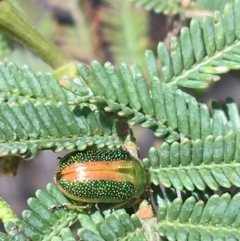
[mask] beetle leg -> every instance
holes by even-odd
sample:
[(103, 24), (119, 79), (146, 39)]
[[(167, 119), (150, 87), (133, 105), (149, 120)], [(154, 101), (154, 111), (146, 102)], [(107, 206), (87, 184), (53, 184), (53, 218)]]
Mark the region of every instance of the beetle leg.
[(92, 205), (93, 204), (79, 205), (72, 204), (66, 203), (65, 203), (61, 205), (53, 205), (48, 209), (52, 212), (63, 209), (65, 210), (69, 210), (80, 209), (78, 210), (85, 209), (90, 209)]
[(114, 207), (110, 207), (109, 211), (110, 209), (110, 214), (112, 214), (115, 209)]
[(100, 212), (102, 212), (98, 205), (98, 203), (97, 203), (94, 205), (96, 209)]
[(150, 187), (149, 189), (149, 196), (148, 201), (150, 204), (152, 208), (154, 215), (155, 216), (157, 216), (157, 211), (158, 209), (154, 199), (153, 192), (154, 192)]

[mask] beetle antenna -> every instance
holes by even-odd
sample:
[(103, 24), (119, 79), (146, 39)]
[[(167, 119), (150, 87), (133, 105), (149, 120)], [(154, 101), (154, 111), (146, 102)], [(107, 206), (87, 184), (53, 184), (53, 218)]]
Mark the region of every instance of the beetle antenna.
[(153, 189), (149, 188), (149, 200), (148, 200), (152, 208), (154, 215), (155, 216), (157, 216), (157, 206), (155, 202), (154, 197), (153, 195), (154, 191)]
[(95, 207), (98, 211), (102, 213), (101, 209), (99, 207), (97, 202), (95, 205)]

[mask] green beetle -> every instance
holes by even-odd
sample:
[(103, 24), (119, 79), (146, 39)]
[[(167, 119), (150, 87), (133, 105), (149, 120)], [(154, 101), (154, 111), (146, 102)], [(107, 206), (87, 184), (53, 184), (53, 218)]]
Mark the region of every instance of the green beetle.
[(78, 204), (76, 205), (52, 207), (53, 210), (63, 207), (70, 208), (89, 208), (91, 205), (101, 203), (112, 203), (112, 208), (127, 207), (133, 206), (150, 188), (150, 176), (148, 170), (144, 168), (138, 160), (132, 157), (128, 151), (123, 149), (113, 149), (111, 150), (97, 150), (75, 151), (64, 156), (59, 163), (55, 175), (55, 181), (58, 187), (64, 195)]

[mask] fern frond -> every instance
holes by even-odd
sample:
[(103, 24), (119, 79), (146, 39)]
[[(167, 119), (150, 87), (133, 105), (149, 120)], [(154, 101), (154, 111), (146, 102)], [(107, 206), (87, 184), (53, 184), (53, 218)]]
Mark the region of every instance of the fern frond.
[(5, 201), (1, 198), (0, 199), (0, 218), (4, 223), (8, 221), (17, 219), (17, 215), (16, 214)]
[[(100, 103), (101, 104), (105, 102), (106, 107), (104, 109), (108, 112), (117, 112), (119, 116), (122, 116), (128, 119), (130, 125), (138, 124), (142, 124), (144, 127), (156, 130), (158, 127), (164, 129), (160, 134), (165, 135), (169, 130), (160, 122), (155, 121), (153, 104), (154, 100), (152, 101), (146, 82), (138, 66), (135, 66), (130, 70), (126, 64), (121, 64), (118, 71), (111, 63), (106, 63), (103, 67), (98, 61), (93, 61), (91, 65), (93, 69), (89, 69), (86, 65), (80, 64), (78, 65), (78, 69), (81, 76), (91, 89), (93, 91), (94, 97), (89, 101), (96, 104)], [(159, 81), (159, 86), (158, 90), (161, 91), (162, 87)], [(159, 96), (155, 98), (161, 98)]]
[(70, 1), (72, 2), (63, 2), (59, 5), (60, 4), (54, 4), (56, 9), (60, 8), (62, 12), (63, 11), (69, 14), (69, 16), (73, 22), (69, 25), (64, 24), (60, 24), (55, 28), (54, 37), (54, 42), (57, 42), (61, 47), (63, 49), (76, 59), (80, 60), (84, 62), (89, 62), (93, 59), (104, 59), (102, 55), (103, 50), (100, 49), (99, 42), (101, 43), (98, 33), (99, 29), (97, 12), (95, 7), (89, 1), (85, 2)]
[(222, 0), (221, 2), (217, 1), (210, 1), (206, 0), (202, 0), (197, 2), (197, 7), (201, 9), (215, 11), (213, 10), (223, 11), (223, 10), (225, 6), (228, 2), (232, 2), (235, 0), (228, 1), (230, 0)]
[[(95, 145), (100, 148), (105, 146), (112, 147), (121, 145), (120, 137), (117, 137), (118, 128), (117, 121), (114, 116), (97, 110), (95, 106), (87, 103), (75, 107), (74, 103), (88, 101), (92, 93), (88, 88), (84, 87), (82, 82), (79, 78), (75, 78), (67, 87), (79, 94), (77, 96), (70, 91), (62, 88), (55, 78), (51, 74), (44, 75), (40, 73), (36, 74), (27, 67), (21, 69), (10, 62), (8, 65), (0, 64), (0, 92), (1, 96), (0, 105), (0, 156), (13, 155), (19, 155), (25, 158), (32, 158), (41, 150), (50, 148), (55, 151), (78, 149), (81, 150), (90, 145)], [(66, 82), (63, 78), (60, 82)]]
[(74, 83), (78, 83), (78, 89), (74, 91), (79, 94), (77, 95), (65, 89), (62, 89), (57, 80), (50, 74), (35, 73), (27, 66), (20, 68), (15, 64), (10, 62), (9, 64), (0, 63), (0, 91), (2, 98), (0, 99), (8, 99), (11, 95), (14, 98), (19, 97), (24, 98), (36, 100), (37, 99), (41, 101), (60, 102), (72, 104), (77, 103), (82, 100), (91, 96), (91, 91), (85, 87), (80, 79), (76, 78), (73, 80), (72, 87), (77, 85)]
[(90, 145), (96, 145), (100, 148), (106, 145), (110, 147), (121, 145), (121, 141), (117, 135), (117, 126), (115, 118), (113, 117), (92, 109), (86, 106), (81, 108), (77, 107), (70, 107), (60, 102), (55, 104), (47, 103), (43, 103), (39, 101), (34, 102), (18, 99), (19, 100), (6, 103), (1, 103), (0, 108), (1, 109), (0, 116), (1, 123), (0, 128), (1, 139), (0, 148), (0, 156), (11, 155), (19, 155), (28, 158), (32, 158), (37, 154), (39, 150), (47, 149), (51, 149), (57, 152), (66, 149), (68, 150), (77, 149), (81, 150)]
[[(21, 237), (26, 239), (35, 240), (48, 240), (50, 231), (52, 226), (58, 226), (61, 222), (62, 228), (67, 226), (68, 224), (75, 221), (77, 217), (76, 213), (62, 211), (53, 213), (48, 210), (51, 206), (59, 202), (64, 203), (69, 202), (58, 190), (55, 185), (48, 185), (48, 192), (41, 190), (36, 191), (36, 198), (31, 198), (27, 201), (29, 205), (32, 210), (25, 210), (22, 214), (24, 220), (18, 219), (9, 221), (5, 223), (5, 228), (8, 233), (10, 237)], [(66, 228), (63, 230), (59, 229), (51, 233), (51, 239), (59, 233), (58, 232), (62, 231), (60, 237), (66, 233)]]
[(148, 10), (152, 10), (158, 13), (162, 12), (163, 13), (167, 15), (170, 14), (175, 14), (178, 12), (179, 12), (181, 5), (179, 0), (172, 0), (168, 1), (160, 0), (135, 0), (137, 6), (141, 6), (147, 9)]
[[(64, 238), (73, 238), (70, 240), (75, 240), (68, 226), (70, 226), (79, 221), (81, 227), (78, 232), (79, 237), (86, 241), (95, 240), (116, 240), (120, 238), (130, 239), (131, 238), (138, 238), (142, 240), (147, 240), (144, 235), (145, 231), (137, 215), (129, 216), (124, 209), (117, 210), (112, 213), (108, 210), (101, 212), (92, 210), (90, 215), (83, 213), (79, 213), (63, 210), (52, 212), (48, 209), (53, 205), (67, 203), (69, 202), (58, 189), (55, 184), (49, 184), (47, 187), (47, 192), (43, 190), (36, 190), (36, 198), (31, 198), (27, 201), (31, 210), (25, 210), (22, 215), (24, 220), (17, 219), (6, 221), (4, 225), (9, 237), (15, 237), (22, 236), (27, 239), (34, 240), (47, 240), (56, 238), (60, 238), (63, 240), (67, 240)], [(55, 229), (54, 230), (49, 237), (51, 229)]]
[[(163, 76), (162, 83), (160, 73), (155, 57), (151, 51), (147, 51), (146, 57), (151, 86), (148, 88), (146, 79), (140, 67), (134, 64), (130, 69), (126, 64), (120, 64), (118, 70), (109, 63), (106, 63), (103, 67), (98, 61), (93, 61), (90, 68), (82, 64), (78, 64), (78, 70), (81, 76), (94, 93), (94, 97), (90, 101), (97, 104), (99, 101), (106, 104), (105, 111), (117, 112), (121, 116), (127, 118), (130, 125), (140, 124), (145, 128), (153, 129), (155, 135), (159, 137), (168, 135), (168, 141), (171, 142), (179, 139), (181, 135), (185, 136), (189, 136), (193, 139), (203, 138), (208, 135), (215, 134), (212, 129), (210, 116), (207, 109), (202, 104), (198, 104), (194, 98), (186, 95), (177, 89), (177, 85), (193, 88), (206, 88), (210, 81), (215, 80), (219, 80), (219, 74), (225, 73), (231, 69), (240, 69), (240, 59), (238, 55), (238, 40), (240, 24), (237, 20), (240, 10), (240, 1), (238, 0), (231, 4), (227, 4), (223, 15), (216, 13), (218, 21), (215, 25), (212, 19), (206, 17), (201, 27), (200, 20), (193, 19), (191, 23), (190, 29), (184, 28), (182, 34), (179, 39), (173, 38), (174, 45), (169, 53), (165, 45), (160, 42), (158, 51), (159, 55), (159, 59), (162, 65), (161, 72)], [(220, 130), (218, 124), (216, 130)], [(217, 117), (214, 123), (217, 123)], [(218, 120), (222, 121), (222, 117)]]
[(152, 181), (155, 185), (161, 184), (167, 187), (173, 187), (179, 190), (183, 190), (186, 189), (192, 191), (196, 188), (204, 191), (206, 187), (216, 191), (220, 187), (229, 188), (232, 186), (240, 187), (240, 183), (239, 142), (239, 132), (232, 131), (223, 135), (215, 136), (209, 136), (204, 140), (199, 139), (192, 141), (186, 138), (180, 142), (174, 142), (170, 145), (165, 141), (158, 150), (152, 147), (149, 152), (149, 157), (144, 159), (143, 162), (144, 166), (149, 169)]
[[(199, 20), (196, 18), (191, 20), (190, 27), (191, 28), (183, 27), (179, 38), (176, 37), (172, 38), (171, 47), (169, 51), (164, 43), (159, 43), (158, 48), (158, 57), (161, 64), (162, 81), (175, 85), (191, 88), (206, 88), (211, 81), (216, 81), (220, 79), (219, 75), (227, 72), (231, 69), (240, 69), (240, 57), (239, 53), (240, 37), (240, 24), (238, 20), (240, 16), (240, 1), (237, 0), (233, 3), (229, 3), (226, 5), (222, 15), (218, 12), (215, 12), (214, 18), (208, 17)], [(151, 79), (156, 76), (161, 79), (155, 57), (151, 51), (146, 51), (146, 58), (150, 77)]]
[(228, 99), (231, 112), (230, 116), (234, 119), (229, 122), (227, 117), (223, 110), (218, 105), (212, 117), (210, 114), (208, 108), (205, 104), (198, 103), (194, 97), (186, 94), (169, 83), (161, 83), (158, 77), (154, 76), (151, 80), (151, 88), (147, 87), (146, 80), (139, 66), (134, 65), (130, 68), (125, 64), (121, 64), (118, 70), (109, 63), (107, 63), (103, 66), (96, 60), (91, 63), (92, 70), (83, 64), (78, 64), (78, 69), (83, 79), (93, 91), (94, 97), (90, 100), (96, 104), (105, 102), (104, 110), (108, 112), (114, 112), (121, 116), (125, 117), (130, 125), (140, 124), (145, 128), (152, 129), (157, 137), (166, 136), (168, 142), (172, 142), (178, 140), (182, 137), (189, 137), (194, 140), (204, 138), (209, 135), (219, 135), (227, 130), (223, 130), (228, 127), (230, 131), (237, 128), (239, 121), (237, 108), (233, 100)]
[[(20, 237), (24, 240), (28, 239), (33, 240), (37, 239), (46, 240), (60, 238), (64, 240), (67, 237), (75, 240), (70, 231), (69, 226), (79, 221), (80, 227), (78, 231), (79, 237), (86, 241), (95, 240), (110, 240), (125, 239), (156, 240), (165, 237), (169, 240), (199, 240), (222, 238), (227, 240), (231, 239), (237, 241), (240, 234), (239, 227), (238, 215), (240, 207), (240, 194), (232, 195), (226, 193), (220, 196), (215, 194), (203, 199), (200, 195), (181, 197), (176, 197), (176, 193), (166, 190), (165, 197), (161, 191), (154, 192), (157, 207), (158, 223), (155, 218), (143, 220), (136, 215), (129, 216), (123, 208), (112, 212), (108, 210), (101, 212), (92, 210), (89, 215), (85, 213), (79, 213), (62, 210), (52, 212), (48, 209), (53, 205), (69, 202), (57, 188), (54, 184), (47, 185), (47, 192), (42, 190), (37, 190), (36, 194), (36, 198), (29, 198), (28, 203), (32, 210), (25, 210), (22, 215), (24, 220), (16, 218), (5, 222), (4, 225), (8, 235), (0, 233), (0, 237), (8, 237), (10, 241), (12, 237)], [(54, 232), (49, 236), (50, 231), (54, 228)]]
[(180, 198), (175, 198), (172, 202), (167, 204), (161, 200), (161, 197), (158, 197), (159, 219), (159, 229), (160, 236), (165, 237), (169, 240), (218, 240), (232, 240), (236, 241), (239, 240), (239, 224), (238, 217), (240, 206), (240, 196), (239, 194), (232, 196), (227, 193), (221, 196), (217, 195), (212, 195), (206, 203), (202, 200), (197, 200), (193, 197), (188, 197), (185, 201)]
[(148, 17), (147, 12), (141, 11), (140, 9), (136, 9), (131, 2), (123, 1), (119, 0), (113, 2), (108, 0), (104, 0), (105, 5), (102, 8), (100, 14), (100, 21), (102, 21), (102, 27), (103, 37), (108, 44), (111, 51), (113, 55), (114, 63), (119, 63), (124, 61), (129, 64), (136, 63), (143, 66), (144, 62), (144, 53), (148, 46), (147, 47), (148, 42), (147, 37)]

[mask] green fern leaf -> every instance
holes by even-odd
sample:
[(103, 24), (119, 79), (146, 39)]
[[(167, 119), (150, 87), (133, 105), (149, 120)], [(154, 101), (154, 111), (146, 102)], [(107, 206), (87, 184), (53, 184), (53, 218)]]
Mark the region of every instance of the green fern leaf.
[[(211, 135), (217, 136), (223, 133), (228, 126), (228, 133), (233, 129), (232, 122), (228, 122), (226, 115), (223, 110), (220, 111), (219, 105), (215, 108), (216, 110), (212, 118), (206, 105), (198, 103), (192, 96), (186, 94), (170, 84), (162, 84), (157, 76), (151, 78), (151, 86), (149, 90), (140, 68), (134, 64), (130, 70), (126, 64), (121, 64), (118, 71), (108, 62), (104, 67), (95, 60), (92, 64), (92, 70), (85, 65), (79, 64), (78, 69), (85, 82), (92, 88), (94, 96), (90, 101), (96, 104), (105, 104), (104, 110), (108, 112), (117, 112), (119, 116), (123, 116), (128, 119), (130, 125), (140, 124), (145, 128), (153, 129), (155, 136), (167, 136), (167, 141), (172, 142), (180, 139), (181, 136), (190, 137), (195, 140)], [(235, 118), (234, 122), (235, 128), (237, 128), (238, 118), (237, 119), (238, 112), (234, 113), (237, 109), (233, 101), (229, 99), (229, 105), (232, 109), (231, 118)]]
[(163, 0), (135, 0), (137, 6), (141, 6), (147, 9), (148, 10), (152, 10), (158, 13), (162, 12), (163, 13), (167, 15), (168, 14), (177, 14), (175, 13), (179, 12), (180, 6), (180, 1), (178, 0), (165, 1)]
[[(191, 196), (185, 200), (181, 198), (177, 198), (173, 200), (167, 205), (163, 203), (161, 197), (158, 196), (158, 202), (161, 207), (159, 210), (159, 231), (160, 235), (168, 240), (176, 239), (177, 240), (201, 240), (214, 239), (239, 240), (239, 226), (237, 217), (239, 212), (239, 195), (232, 196), (226, 193), (221, 196), (214, 194), (206, 202), (202, 199), (197, 200)], [(164, 209), (166, 210), (165, 212), (161, 211)]]
[(185, 138), (180, 142), (173, 142), (171, 145), (165, 142), (161, 146), (158, 151), (155, 147), (150, 149), (148, 158), (143, 159), (143, 163), (146, 168), (149, 168), (151, 175), (152, 182), (156, 185), (161, 184), (167, 187), (173, 187), (179, 190), (186, 189), (192, 191), (196, 188), (202, 190), (206, 189), (206, 186), (215, 191), (219, 189), (219, 187), (229, 188), (232, 186), (240, 187), (240, 166), (237, 154), (239, 151), (239, 147), (237, 143), (239, 134), (233, 131), (224, 135), (221, 135), (214, 138), (213, 136), (208, 136), (204, 141), (199, 139), (194, 141)]
[[(69, 202), (58, 189), (56, 185), (50, 184), (47, 187), (47, 191), (39, 190), (36, 191), (36, 198), (30, 198), (28, 201), (31, 210), (26, 210), (22, 213), (23, 219), (6, 220), (4, 225), (9, 237), (16, 237), (34, 240), (47, 240), (59, 238), (63, 240), (67, 237), (71, 240), (75, 240), (71, 233), (69, 226), (70, 226), (79, 221), (80, 227), (78, 231), (79, 237), (86, 241), (91, 240), (103, 240), (130, 239), (135, 238), (143, 240), (147, 240), (144, 233), (147, 226), (151, 229), (155, 229), (155, 226), (150, 226), (145, 222), (140, 220), (138, 216), (136, 215), (129, 216), (124, 209), (117, 210), (111, 213), (110, 210), (106, 210), (101, 213), (94, 210), (90, 211), (90, 215), (82, 212), (78, 214), (74, 212), (62, 210), (52, 212), (48, 209), (53, 205), (60, 204)], [(50, 231), (54, 228), (54, 232)], [(3, 237), (4, 234), (0, 233)]]
[(105, 5), (102, 8), (100, 15), (100, 21), (102, 21), (102, 27), (103, 37), (108, 44), (111, 52), (113, 56), (114, 63), (119, 63), (124, 61), (130, 64), (132, 63), (136, 63), (143, 66), (144, 62), (144, 52), (148, 45), (147, 34), (148, 18), (148, 14), (140, 9), (136, 9), (131, 2), (123, 1), (114, 1), (104, 0)]
[(117, 135), (118, 129), (117, 122), (114, 116), (109, 114), (98, 111), (94, 105), (85, 104), (75, 107), (74, 103), (85, 100), (89, 101), (90, 96), (87, 88), (83, 87), (83, 83), (78, 79), (74, 79), (70, 84), (62, 78), (61, 82), (65, 87), (75, 91), (78, 95), (73, 94), (71, 91), (62, 88), (52, 75), (35, 74), (27, 67), (20, 69), (15, 64), (9, 63), (8, 65), (0, 64), (0, 81), (1, 85), (0, 90), (1, 96), (0, 103), (0, 156), (11, 155), (19, 155), (25, 158), (33, 158), (40, 150), (50, 148), (56, 152), (65, 149), (71, 150), (76, 148), (80, 150), (85, 148), (89, 145), (96, 145), (100, 147), (106, 146), (110, 147), (122, 145), (120, 139)]
[[(180, 91), (176, 89), (176, 85), (192, 88), (206, 88), (210, 81), (219, 79), (218, 75), (226, 72), (230, 69), (239, 69), (240, 65), (238, 61), (237, 53), (238, 43), (238, 24), (231, 16), (237, 19), (238, 15), (237, 9), (240, 8), (240, 1), (236, 1), (234, 5), (228, 4), (221, 18), (222, 25), (214, 25), (212, 18), (205, 18), (201, 24), (198, 19), (193, 19), (191, 23), (190, 30), (184, 27), (180, 39), (174, 38), (172, 48), (169, 54), (165, 45), (160, 43), (158, 50), (159, 58), (162, 65), (161, 73), (162, 73), (165, 83), (160, 82), (160, 73), (158, 65), (152, 52), (148, 51), (146, 57), (151, 86), (148, 88), (146, 79), (139, 66), (134, 65), (130, 68), (125, 64), (120, 64), (118, 71), (109, 62), (102, 66), (98, 61), (93, 61), (90, 68), (82, 64), (78, 64), (78, 70), (81, 76), (93, 92), (94, 97), (89, 101), (93, 103), (106, 104), (105, 111), (112, 112), (117, 112), (119, 115), (127, 118), (130, 125), (141, 124), (142, 126), (153, 130), (155, 135), (159, 137), (168, 135), (167, 141), (172, 142), (180, 138), (180, 133), (186, 136), (190, 135), (192, 139), (197, 139), (211, 134), (215, 135), (215, 131), (210, 129), (210, 118), (206, 108), (199, 104), (191, 97), (181, 93)], [(220, 31), (224, 32), (225, 27), (230, 29), (227, 36), (221, 39)], [(215, 114), (214, 129), (220, 131), (217, 121), (217, 114)], [(221, 128), (225, 128), (223, 122)], [(202, 120), (199, 121), (201, 115)]]
[[(232, 4), (230, 3), (226, 5), (222, 15), (218, 12), (215, 13), (214, 18), (205, 17), (200, 20), (196, 19), (193, 19), (190, 24), (190, 28), (183, 27), (179, 38), (173, 37), (171, 43), (171, 48), (169, 51), (164, 43), (159, 43), (158, 50), (159, 61), (160, 61), (162, 68), (163, 81), (176, 85), (192, 88), (206, 88), (211, 81), (217, 81), (220, 79), (219, 75), (227, 72), (231, 69), (239, 69), (240, 67), (238, 46), (239, 44), (239, 20), (238, 22), (239, 15), (240, 1), (236, 1)], [(145, 53), (149, 72), (152, 79), (155, 75), (160, 78), (157, 68), (157, 64), (153, 62), (155, 58), (151, 50)]]

